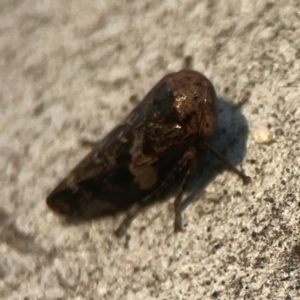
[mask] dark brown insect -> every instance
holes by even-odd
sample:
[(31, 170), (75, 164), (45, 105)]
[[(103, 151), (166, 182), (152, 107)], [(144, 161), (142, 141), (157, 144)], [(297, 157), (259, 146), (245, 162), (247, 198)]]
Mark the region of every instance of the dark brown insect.
[(127, 230), (135, 216), (144, 208), (166, 194), (172, 185), (177, 184), (178, 190), (174, 203), (175, 215), (175, 231), (181, 230), (181, 205), (186, 185), (195, 169), (197, 153), (207, 151), (218, 157), (243, 179), (244, 183), (248, 182), (249, 178), (239, 171), (224, 158), (208, 146), (207, 141), (215, 132), (217, 118), (215, 105), (216, 95), (213, 85), (207, 78), (198, 72), (186, 68), (178, 72), (167, 75), (158, 82), (139, 105), (132, 111), (126, 119), (103, 139), (70, 173), (50, 194), (47, 199), (47, 204), (53, 211), (66, 216), (74, 216), (88, 219), (127, 211), (127, 216), (116, 231), (117, 236), (122, 236)]

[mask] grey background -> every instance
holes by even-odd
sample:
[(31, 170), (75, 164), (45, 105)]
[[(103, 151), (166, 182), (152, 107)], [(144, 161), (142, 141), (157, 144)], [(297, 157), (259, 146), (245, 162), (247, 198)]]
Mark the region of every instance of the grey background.
[[(115, 1), (1, 0), (0, 5), (0, 180), (0, 299), (297, 299), (300, 293), (299, 182), (300, 149), (299, 145), (300, 13), (300, 1), (240, 1), (236, 0), (178, 1)], [(67, 226), (45, 206), (45, 196), (89, 150), (80, 141), (84, 139), (97, 140), (114, 127), (136, 104), (128, 99), (135, 93), (141, 98), (164, 74), (181, 68), (183, 60), (188, 54), (194, 57), (194, 69), (204, 73), (214, 84), (220, 98), (232, 104), (248, 99), (239, 111), (220, 105), (220, 127), (230, 129), (230, 136), (223, 135), (215, 142), (230, 159), (252, 177), (252, 184), (244, 187), (240, 180), (229, 172), (222, 172), (210, 183), (201, 197), (187, 209), (184, 215), (185, 233), (173, 234), (173, 209), (171, 200), (150, 209), (138, 217), (131, 227), (129, 241), (115, 239), (111, 234), (123, 216), (100, 220), (77, 226)], [(268, 144), (256, 144), (252, 134), (261, 126), (267, 127), (273, 137), (273, 142)]]

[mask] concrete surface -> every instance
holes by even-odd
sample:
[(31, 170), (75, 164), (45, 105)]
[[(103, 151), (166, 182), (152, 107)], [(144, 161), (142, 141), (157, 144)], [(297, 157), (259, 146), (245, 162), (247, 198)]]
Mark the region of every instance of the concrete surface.
[[(300, 118), (299, 82), (300, 78), (300, 1), (176, 0), (170, 1), (111, 1), (5, 0), (0, 2), (0, 181), (0, 299), (259, 299), (300, 299), (300, 214), (299, 210)], [(135, 93), (141, 98), (167, 71), (180, 70), (184, 56), (193, 55), (195, 69), (204, 73), (214, 84), (220, 99), (219, 141), (220, 151), (252, 177), (252, 183), (246, 187), (231, 172), (222, 172), (210, 181), (203, 195), (188, 207), (184, 215), (185, 233), (173, 234), (173, 213), (171, 200), (151, 208), (136, 219), (129, 232), (131, 238), (118, 240), (111, 235), (123, 216), (72, 226), (66, 224), (45, 206), (45, 196), (89, 150), (80, 141), (84, 139), (97, 140), (121, 120), (136, 104), (128, 99)], [(248, 100), (239, 111), (230, 106)]]

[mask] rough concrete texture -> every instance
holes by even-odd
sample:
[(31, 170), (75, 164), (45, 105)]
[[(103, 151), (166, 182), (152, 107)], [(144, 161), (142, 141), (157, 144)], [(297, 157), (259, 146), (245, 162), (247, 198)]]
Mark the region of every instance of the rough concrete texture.
[[(300, 6), (299, 1), (251, 1), (228, 0), (111, 1), (8, 0), (0, 2), (0, 169), (0, 299), (264, 299), (300, 299), (300, 214), (299, 210), (300, 118)], [(214, 174), (211, 167), (201, 167), (212, 162), (211, 158), (199, 158), (200, 166), (193, 183), (198, 192), (209, 182), (204, 192), (184, 213), (185, 233), (173, 234), (173, 212), (172, 199), (149, 209), (135, 220), (126, 239), (117, 240), (112, 233), (124, 216), (119, 216), (77, 225), (68, 225), (45, 206), (45, 196), (89, 150), (81, 144), (81, 139), (98, 140), (117, 124), (136, 104), (129, 100), (134, 93), (141, 98), (166, 72), (180, 69), (184, 56), (193, 56), (195, 69), (204, 73), (214, 84), (219, 97), (219, 128), (213, 144), (251, 178), (253, 183), (244, 187), (238, 177), (226, 171)], [(233, 105), (245, 101), (239, 111)]]

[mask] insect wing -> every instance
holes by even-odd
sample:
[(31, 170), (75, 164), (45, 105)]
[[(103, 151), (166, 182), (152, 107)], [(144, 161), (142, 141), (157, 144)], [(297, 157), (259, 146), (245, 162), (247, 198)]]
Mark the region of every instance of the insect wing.
[[(150, 191), (140, 188), (139, 182), (135, 182), (135, 175), (142, 175), (141, 179), (144, 183), (148, 181), (147, 176), (154, 176), (147, 172), (147, 166), (151, 163), (149, 159), (144, 161), (134, 162), (131, 155), (133, 144), (135, 142), (135, 155), (142, 153), (143, 141), (142, 142), (143, 128), (143, 123), (147, 115), (147, 106), (149, 102), (146, 97), (142, 103), (126, 118), (125, 123), (117, 127), (106, 136), (70, 173), (47, 197), (47, 203), (50, 208), (58, 213), (69, 216), (75, 216), (87, 218), (110, 214), (125, 210), (140, 199), (141, 199)], [(129, 164), (132, 164), (131, 170)]]

